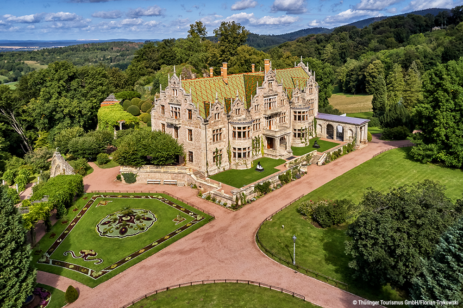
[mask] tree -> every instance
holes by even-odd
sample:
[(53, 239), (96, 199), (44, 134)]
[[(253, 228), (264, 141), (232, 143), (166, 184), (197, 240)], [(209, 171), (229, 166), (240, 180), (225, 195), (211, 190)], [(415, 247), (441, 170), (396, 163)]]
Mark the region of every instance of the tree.
[(376, 79), (375, 88), (372, 101), (372, 105), (374, 116), (375, 117), (379, 117), (383, 115), (386, 111), (387, 103), (387, 91), (386, 84), (382, 75), (379, 75)]
[(397, 103), (401, 100), (403, 93), (405, 85), (401, 66), (398, 64), (394, 64), (392, 71), (389, 74), (387, 78), (387, 100), (389, 104), (393, 104)]
[(397, 287), (410, 287), (412, 279), (420, 273), (422, 268), (421, 259), (429, 257), (434, 253), (435, 247), (441, 234), (454, 222), (462, 212), (462, 208), (460, 204), (455, 205), (445, 196), (444, 187), (437, 183), (428, 180), (418, 183), (394, 188), (385, 194), (371, 189), (365, 194), (360, 204), (364, 211), (354, 223), (350, 225), (347, 234), (352, 239), (346, 242), (346, 253), (354, 259), (348, 265), (355, 270), (354, 275), (372, 284), (390, 284)]
[(128, 88), (127, 83), (127, 78), (126, 74), (117, 67), (112, 67), (107, 70), (111, 88), (111, 92), (118, 92), (123, 91)]
[(103, 152), (107, 146), (103, 143), (97, 141), (96, 137), (87, 136), (79, 137), (72, 139), (69, 143), (69, 152), (76, 156), (76, 157), (83, 158), (91, 160), (96, 158), (98, 154)]
[(202, 39), (203, 39), (207, 36), (207, 32), (206, 27), (202, 22), (203, 21), (197, 21), (193, 24), (190, 24), (190, 28), (188, 31), (188, 38), (191, 37), (198, 37)]
[(370, 94), (374, 94), (375, 92), (376, 80), (379, 76), (384, 74), (384, 67), (383, 63), (379, 60), (376, 60), (371, 63), (370, 63), (365, 71), (365, 82), (366, 92)]
[(227, 22), (223, 21), (219, 27), (214, 30), (214, 34), (219, 40), (219, 49), (222, 62), (229, 62), (230, 58), (236, 55), (238, 47), (245, 44), (248, 34), (251, 33), (238, 23), (235, 23), (235, 21)]
[(463, 237), (463, 218), (460, 218), (457, 222), (446, 231), (441, 237), (435, 251), (434, 255), (429, 259), (422, 259), (423, 265), (423, 272), (413, 280), (413, 286), (410, 291), (412, 299), (416, 300), (437, 301), (456, 301), (461, 303), (463, 300), (463, 269), (463, 246), (460, 244)]
[(413, 158), (424, 163), (431, 162), (441, 162), (450, 167), (461, 168), (463, 165), (463, 153), (461, 149), (463, 146), (463, 138), (461, 133), (463, 129), (463, 59), (461, 59), (457, 62), (451, 61), (444, 65), (440, 64), (434, 69), (426, 73), (423, 78), (423, 95), (424, 99), (417, 104), (415, 109), (417, 125), (421, 128), (422, 133), (414, 136), (414, 141), (415, 145), (412, 149), (410, 153)]
[(82, 136), (85, 134), (84, 130), (80, 127), (71, 127), (73, 128), (68, 128), (61, 131), (56, 135), (54, 142), (55, 146), (58, 147), (58, 151), (65, 154), (69, 151), (69, 143), (74, 139)]
[(331, 62), (334, 52), (334, 50), (331, 44), (327, 44), (324, 49), (321, 58), (324, 62), (332, 63)]
[(405, 80), (405, 87), (403, 93), (403, 102), (406, 108), (409, 110), (413, 109), (414, 107), (421, 98), (421, 77), (415, 62), (413, 62), (408, 71)]
[(35, 284), (36, 274), (36, 270), (31, 266), (32, 256), (32, 252), (27, 242), (26, 231), (23, 226), (23, 221), (20, 214), (18, 214), (13, 202), (8, 196), (6, 191), (7, 187), (1, 186), (0, 189), (0, 253), (0, 305), (2, 308), (17, 307), (21, 307), (28, 296), (32, 294), (33, 288)]
[(326, 108), (329, 104), (328, 98), (330, 98), (332, 94), (331, 89), (332, 89), (332, 85), (335, 80), (335, 75), (333, 71), (332, 66), (328, 63), (323, 63), (322, 61), (312, 58), (303, 59), (304, 63), (308, 62), (309, 69), (315, 72), (316, 81), (319, 85), (319, 108)]
[(235, 56), (231, 58), (228, 66), (230, 74), (235, 74), (247, 72), (251, 71), (252, 64), (255, 64), (258, 69), (259, 66), (264, 67), (264, 59), (269, 58), (269, 55), (264, 52), (256, 50), (255, 48), (250, 47), (247, 45), (243, 45), (238, 48)]

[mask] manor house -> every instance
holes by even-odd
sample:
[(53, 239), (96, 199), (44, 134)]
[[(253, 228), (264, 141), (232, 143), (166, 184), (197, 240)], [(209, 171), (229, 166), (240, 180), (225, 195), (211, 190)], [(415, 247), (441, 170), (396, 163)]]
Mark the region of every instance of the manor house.
[[(261, 157), (281, 158), (285, 159), (292, 156), (291, 147), (302, 147), (307, 145), (310, 138), (317, 137), (347, 141), (355, 139), (357, 144), (367, 142), (368, 120), (318, 113), (318, 105), (319, 87), (314, 74), (302, 61), (294, 67), (283, 69), (272, 69), (270, 60), (265, 60), (264, 72), (257, 72), (253, 63), (249, 73), (228, 75), (227, 70), (227, 63), (223, 63), (220, 76), (214, 76), (212, 67), (209, 77), (183, 80), (176, 75), (174, 67), (174, 75), (169, 78), (167, 87), (161, 90), (159, 98), (155, 99), (151, 113), (152, 123), (152, 130), (160, 130), (170, 134), (184, 146), (186, 166), (193, 168), (205, 173), (214, 174), (229, 168), (243, 169), (251, 168), (251, 162)], [(316, 123), (316, 135), (313, 129)]]

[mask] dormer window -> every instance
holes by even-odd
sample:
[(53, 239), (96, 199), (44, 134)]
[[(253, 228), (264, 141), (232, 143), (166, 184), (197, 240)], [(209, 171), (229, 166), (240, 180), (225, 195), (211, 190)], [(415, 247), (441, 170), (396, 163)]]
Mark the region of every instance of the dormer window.
[(235, 110), (235, 115), (240, 115), (241, 111), (242, 110), (238, 108), (238, 109)]
[(220, 113), (215, 113), (214, 115), (214, 119), (217, 120), (221, 119), (220, 118)]

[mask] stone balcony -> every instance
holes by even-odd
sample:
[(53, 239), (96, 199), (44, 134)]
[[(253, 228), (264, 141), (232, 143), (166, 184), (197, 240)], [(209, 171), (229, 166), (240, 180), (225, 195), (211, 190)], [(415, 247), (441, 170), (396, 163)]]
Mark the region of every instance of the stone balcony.
[(181, 121), (180, 119), (170, 118), (166, 118), (166, 123), (174, 126), (179, 126), (181, 125)]
[(263, 111), (263, 115), (265, 116), (269, 116), (273, 114), (280, 113), (282, 111), (280, 107), (273, 107), (270, 109), (264, 109)]
[(272, 128), (272, 129), (265, 128), (263, 134), (266, 136), (270, 137), (274, 137), (274, 138), (283, 136), (291, 133), (291, 130), (289, 126), (277, 125), (279, 126), (273, 127)]

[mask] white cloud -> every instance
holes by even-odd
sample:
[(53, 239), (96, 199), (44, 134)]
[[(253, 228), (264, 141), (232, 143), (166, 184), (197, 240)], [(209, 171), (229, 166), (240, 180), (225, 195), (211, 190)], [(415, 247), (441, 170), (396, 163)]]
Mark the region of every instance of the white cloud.
[(355, 9), (358, 10), (382, 10), (392, 5), (404, 1), (402, 0), (361, 0), (361, 2), (355, 5)]
[(225, 21), (233, 21), (245, 24), (248, 24), (256, 26), (269, 25), (277, 25), (290, 24), (296, 22), (300, 18), (291, 16), (283, 15), (278, 17), (266, 16), (260, 18), (256, 18), (252, 12), (248, 14), (243, 12), (236, 14), (232, 15), (226, 18)]
[(121, 17), (122, 15), (122, 14), (119, 10), (115, 10), (113, 11), (99, 11), (92, 14), (92, 17), (98, 18), (109, 19), (117, 19)]
[(64, 12), (60, 12), (56, 13), (50, 13), (46, 14), (45, 19), (45, 21), (77, 21), (82, 20), (82, 17), (74, 13)]
[(83, 30), (92, 31), (96, 29), (100, 30), (104, 32), (113, 31), (120, 32), (124, 30), (135, 32), (146, 31), (162, 26), (161, 22), (155, 21), (149, 21), (145, 22), (139, 18), (133, 19), (125, 19), (121, 21), (109, 21), (111, 22), (104, 21), (96, 25)]
[(242, 0), (238, 1), (231, 6), (231, 10), (244, 10), (249, 8), (253, 8), (257, 6), (257, 1), (251, 0)]
[(139, 8), (130, 10), (126, 15), (130, 18), (135, 18), (145, 16), (159, 16), (163, 15), (164, 11), (165, 10), (156, 5), (145, 8)]
[(453, 1), (451, 0), (413, 0), (415, 1), (411, 1), (409, 5), (402, 9), (402, 11), (419, 10), (427, 9), (428, 8), (453, 8), (455, 5)]
[(383, 14), (381, 14), (376, 11), (366, 10), (361, 10), (349, 9), (347, 10), (342, 12), (336, 15), (326, 17), (323, 21), (324, 24), (343, 24), (352, 22), (357, 20), (360, 18), (381, 16)]
[(139, 18), (136, 18), (132, 19), (125, 19), (120, 22), (121, 25), (139, 25), (143, 23), (143, 20)]
[(390, 8), (392, 9), (388, 9), (387, 12), (393, 14), (397, 12), (397, 8)]
[(58, 29), (63, 29), (80, 28), (84, 28), (88, 27), (91, 22), (91, 19), (81, 19), (83, 20), (69, 21), (64, 21), (66, 22), (59, 21), (55, 21), (51, 26), (51, 28)]
[(209, 15), (207, 15), (200, 19), (200, 20), (204, 25), (209, 26), (214, 26), (219, 25), (222, 20), (223, 15), (211, 14)]
[(10, 22), (25, 23), (37, 23), (41, 21), (43, 17), (44, 14), (35, 14), (20, 16), (16, 16), (9, 14), (3, 15), (3, 17), (5, 20)]
[(26, 27), (29, 29), (35, 29), (35, 26), (34, 25), (30, 25)]
[(16, 32), (20, 30), (20, 28), (18, 27), (12, 27), (14, 26), (7, 28), (0, 28), (0, 32)]
[(289, 14), (302, 14), (306, 12), (307, 11), (306, 4), (306, 0), (274, 0), (274, 2), (271, 8), (272, 13), (273, 12), (283, 11)]

